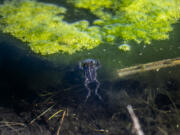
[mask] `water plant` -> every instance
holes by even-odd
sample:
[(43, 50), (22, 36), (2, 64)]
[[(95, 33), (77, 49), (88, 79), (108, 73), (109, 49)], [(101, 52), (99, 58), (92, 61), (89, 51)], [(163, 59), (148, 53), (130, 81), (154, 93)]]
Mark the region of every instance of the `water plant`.
[[(9, 33), (19, 39), (23, 41), (28, 43), (30, 47), (35, 53), (39, 53), (43, 55), (51, 54), (55, 53), (59, 51), (66, 52), (70, 54), (74, 53), (76, 51), (83, 49), (83, 48), (88, 49), (94, 48), (95, 46), (99, 45), (101, 37), (97, 34), (98, 32), (98, 27), (88, 27), (88, 21), (80, 21), (73, 24), (68, 23), (63, 20), (63, 14), (65, 14), (66, 10), (65, 8), (50, 4), (46, 4), (34, 1), (28, 0), (22, 0), (20, 1), (14, 0), (12, 1), (6, 1), (0, 8), (0, 15), (2, 16), (0, 19), (0, 29), (5, 33)], [(83, 31), (85, 28), (86, 32)]]
[(169, 38), (169, 32), (173, 30), (171, 24), (175, 23), (180, 17), (180, 0), (156, 0), (158, 1), (150, 0), (105, 0), (101, 1), (93, 0), (68, 0), (72, 3), (79, 8), (84, 8), (88, 9), (100, 19), (94, 21), (94, 25), (97, 25), (101, 27), (101, 31), (103, 36), (107, 41), (124, 40), (125, 42), (131, 40), (135, 41), (138, 43), (142, 42), (146, 44), (150, 44), (152, 40), (163, 40)]
[[(171, 24), (176, 23), (180, 16), (180, 0), (160, 0), (156, 1), (152, 0), (103, 0), (99, 1), (95, 0), (68, 0), (68, 2), (74, 4), (75, 8), (85, 8), (89, 10), (92, 14), (96, 15), (98, 19), (94, 20), (91, 26), (87, 20), (80, 20), (76, 22), (72, 23), (65, 22), (63, 18), (66, 13), (66, 9), (57, 5), (41, 3), (34, 0), (12, 0), (10, 1), (5, 1), (4, 4), (0, 5), (0, 30), (5, 33), (9, 33), (15, 37), (23, 41), (23, 42), (27, 42), (32, 51), (44, 55), (52, 54), (58, 52), (65, 52), (71, 54), (83, 49), (91, 49), (99, 45), (103, 42), (112, 44), (116, 42), (118, 44), (123, 42), (126, 43), (131, 40), (140, 43), (150, 44), (152, 40), (163, 40), (169, 38), (169, 32), (173, 30)], [(120, 50), (123, 47), (119, 47)]]
[(131, 50), (131, 49), (130, 45), (126, 44), (122, 44), (120, 45), (119, 45), (118, 49), (122, 51), (127, 52)]

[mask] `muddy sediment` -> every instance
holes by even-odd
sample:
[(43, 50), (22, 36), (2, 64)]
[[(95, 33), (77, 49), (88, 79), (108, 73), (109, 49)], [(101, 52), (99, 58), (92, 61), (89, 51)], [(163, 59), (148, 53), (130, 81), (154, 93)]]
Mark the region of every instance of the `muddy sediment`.
[[(111, 82), (104, 82), (102, 81), (99, 93), (101, 94), (104, 100), (103, 102), (98, 100), (94, 93), (89, 99), (87, 103), (84, 102), (87, 92), (82, 83), (77, 87), (70, 87), (64, 91), (54, 87), (46, 89), (46, 92), (40, 91), (35, 94), (30, 90), (25, 92), (26, 94), (21, 93), (25, 86), (21, 88), (11, 84), (11, 82), (6, 81), (6, 86), (2, 87), (5, 82), (3, 82), (1, 77), (1, 101), (2, 99), (0, 110), (0, 135), (6, 135), (10, 134), (17, 135), (56, 135), (61, 122), (63, 114), (66, 111), (61, 127), (60, 134), (67, 135), (120, 135), (133, 135), (132, 127), (133, 127), (131, 119), (126, 108), (128, 104), (132, 105), (137, 116), (141, 124), (143, 130), (146, 135), (165, 135), (167, 134), (176, 135), (180, 132), (179, 127), (180, 118), (179, 115), (180, 104), (179, 99), (180, 94), (179, 90), (179, 81), (174, 75), (174, 78), (164, 77), (156, 84), (156, 80), (145, 78), (149, 75), (139, 77), (138, 79), (127, 79), (125, 80), (121, 79)], [(11, 93), (6, 93), (7, 89), (11, 90)], [(29, 96), (33, 96), (33, 98), (29, 98)], [(53, 107), (52, 108), (48, 110), (49, 107)], [(162, 73), (156, 73), (160, 75)], [(15, 92), (19, 89), (19, 92)]]

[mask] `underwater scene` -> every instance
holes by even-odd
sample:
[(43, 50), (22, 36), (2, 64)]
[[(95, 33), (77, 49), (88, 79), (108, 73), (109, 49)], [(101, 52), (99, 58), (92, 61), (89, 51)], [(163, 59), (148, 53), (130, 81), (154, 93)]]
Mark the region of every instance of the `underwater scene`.
[(80, 0), (0, 0), (0, 107), (0, 135), (180, 135), (180, 0)]

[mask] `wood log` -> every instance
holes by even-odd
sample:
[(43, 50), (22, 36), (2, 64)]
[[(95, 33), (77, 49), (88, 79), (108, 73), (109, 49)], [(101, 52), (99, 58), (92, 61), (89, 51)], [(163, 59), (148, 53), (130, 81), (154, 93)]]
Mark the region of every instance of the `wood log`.
[(117, 70), (118, 75), (119, 77), (123, 77), (131, 75), (138, 73), (144, 72), (148, 71), (153, 70), (159, 71), (159, 69), (164, 68), (170, 67), (178, 65), (180, 65), (180, 57), (176, 58), (170, 59), (167, 59), (158, 61), (145, 64), (142, 64), (130, 67)]

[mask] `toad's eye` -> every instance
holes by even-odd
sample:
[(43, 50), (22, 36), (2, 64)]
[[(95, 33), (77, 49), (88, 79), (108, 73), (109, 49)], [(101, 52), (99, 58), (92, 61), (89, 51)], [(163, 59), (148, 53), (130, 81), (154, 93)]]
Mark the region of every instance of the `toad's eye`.
[(93, 66), (94, 64), (93, 60), (92, 62), (91, 60), (90, 65)]
[(92, 66), (93, 65), (96, 65), (96, 61), (91, 61)]

